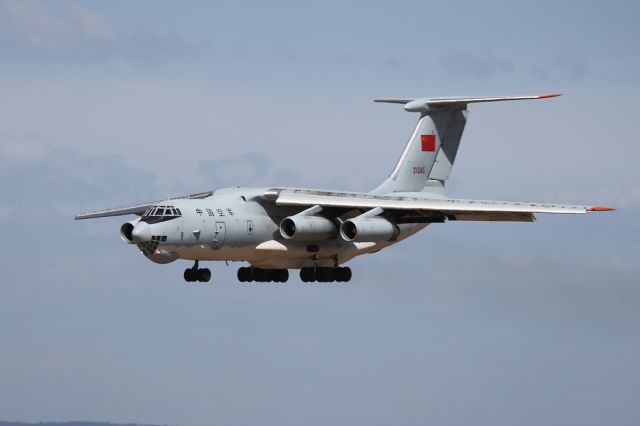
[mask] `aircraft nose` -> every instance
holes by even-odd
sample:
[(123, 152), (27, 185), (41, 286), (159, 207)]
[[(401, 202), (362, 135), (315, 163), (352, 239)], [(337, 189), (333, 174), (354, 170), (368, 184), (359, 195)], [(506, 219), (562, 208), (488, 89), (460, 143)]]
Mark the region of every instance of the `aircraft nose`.
[(137, 222), (132, 232), (132, 239), (136, 242), (143, 243), (141, 242), (146, 242), (151, 240), (151, 230), (149, 225), (145, 222)]

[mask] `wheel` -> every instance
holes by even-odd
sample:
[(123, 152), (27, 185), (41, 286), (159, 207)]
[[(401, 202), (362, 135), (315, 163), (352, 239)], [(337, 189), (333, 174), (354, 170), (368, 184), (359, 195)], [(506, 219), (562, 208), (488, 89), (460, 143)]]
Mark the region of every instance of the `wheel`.
[(323, 267), (316, 267), (315, 272), (315, 280), (318, 282), (326, 282), (325, 273), (325, 268)]
[(254, 268), (253, 270), (254, 280), (257, 282), (266, 282), (268, 279), (269, 274), (268, 273), (269, 271), (264, 269), (258, 268)]
[(342, 269), (342, 274), (343, 282), (348, 282), (351, 280), (352, 276), (352, 272), (350, 267), (345, 267), (340, 269)]
[(277, 274), (278, 270), (270, 269), (266, 269), (265, 271), (264, 269), (265, 275), (265, 281), (268, 282), (272, 282), (277, 280)]
[(250, 269), (245, 267), (242, 267), (238, 269), (237, 276), (239, 281), (242, 282), (246, 282), (250, 281)]
[(289, 277), (289, 271), (286, 269), (279, 269), (277, 273), (277, 281), (283, 283), (287, 282)]
[(336, 280), (337, 268), (326, 268), (325, 277), (326, 278), (326, 282), (335, 282)]
[(185, 281), (189, 282), (193, 282), (194, 281), (194, 277), (193, 270), (191, 269), (186, 269), (183, 274)]
[(317, 280), (320, 282), (331, 282), (335, 281), (335, 268), (324, 267), (320, 267), (316, 269), (317, 273)]
[(203, 282), (209, 282), (211, 278), (211, 271), (207, 268), (203, 268), (205, 269), (199, 269), (197, 273), (198, 277), (198, 281)]
[(310, 268), (304, 267), (300, 269), (300, 279), (304, 282), (310, 282), (312, 279), (312, 269)]

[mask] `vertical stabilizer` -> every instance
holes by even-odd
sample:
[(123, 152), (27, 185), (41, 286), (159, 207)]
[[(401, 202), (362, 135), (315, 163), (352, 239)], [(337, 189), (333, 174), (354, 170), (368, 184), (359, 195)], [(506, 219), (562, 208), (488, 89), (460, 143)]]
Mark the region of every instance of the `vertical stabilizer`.
[[(429, 189), (433, 186), (427, 184), (428, 180), (443, 182), (450, 176), (466, 121), (468, 112), (466, 109), (446, 109), (428, 114), (422, 114), (399, 160), (388, 179), (373, 192), (378, 193), (405, 192), (417, 192)], [(443, 187), (442, 184), (436, 186)]]
[(420, 118), (399, 160), (388, 179), (371, 193), (380, 194), (399, 192), (426, 192), (441, 193), (444, 188), (444, 182), (449, 178), (454, 164), (468, 116), (467, 104), (475, 103), (551, 98), (561, 95), (555, 94), (537, 96), (496, 97), (474, 98), (390, 99), (380, 99), (375, 102), (403, 104), (406, 111), (421, 113)]

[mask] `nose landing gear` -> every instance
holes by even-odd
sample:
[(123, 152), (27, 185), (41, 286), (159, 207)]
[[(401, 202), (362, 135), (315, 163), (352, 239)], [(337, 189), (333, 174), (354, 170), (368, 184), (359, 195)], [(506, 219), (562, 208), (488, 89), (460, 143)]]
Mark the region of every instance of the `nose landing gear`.
[(193, 267), (189, 268), (184, 271), (184, 278), (186, 282), (197, 282), (195, 281), (204, 282), (209, 282), (211, 278), (211, 271), (207, 268), (202, 269), (198, 268), (199, 262), (196, 260)]

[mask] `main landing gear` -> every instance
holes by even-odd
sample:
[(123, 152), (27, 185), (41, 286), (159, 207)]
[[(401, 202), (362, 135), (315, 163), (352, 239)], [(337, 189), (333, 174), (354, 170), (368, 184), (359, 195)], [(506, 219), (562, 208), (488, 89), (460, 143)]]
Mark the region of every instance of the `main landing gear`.
[(352, 274), (350, 267), (305, 267), (300, 270), (300, 277), (303, 282), (346, 282), (350, 281)]
[(289, 273), (287, 269), (264, 269), (252, 267), (242, 267), (238, 269), (237, 277), (240, 282), (278, 282), (283, 283), (288, 281)]
[(193, 282), (197, 281), (202, 282), (209, 282), (211, 278), (211, 271), (207, 268), (199, 269), (198, 266), (199, 265), (198, 260), (196, 260), (193, 267), (185, 270), (184, 273), (184, 277), (185, 281), (189, 282)]

